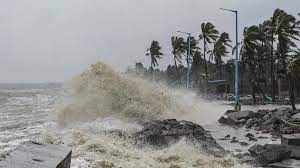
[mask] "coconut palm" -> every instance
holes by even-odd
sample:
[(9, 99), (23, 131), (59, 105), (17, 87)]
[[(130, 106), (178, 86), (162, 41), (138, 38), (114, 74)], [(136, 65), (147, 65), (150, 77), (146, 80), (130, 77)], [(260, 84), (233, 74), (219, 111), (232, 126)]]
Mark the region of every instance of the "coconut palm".
[(210, 55), (210, 59), (215, 60), (216, 65), (218, 70), (219, 76), (219, 77), (221, 80), (222, 72), (221, 68), (223, 63), (222, 57), (226, 57), (229, 52), (227, 49), (227, 47), (231, 47), (231, 45), (229, 43), (232, 41), (229, 38), (229, 37), (228, 33), (222, 32), (217, 41), (215, 43), (212, 51), (209, 51)]
[(210, 44), (216, 41), (219, 36), (219, 32), (218, 31), (212, 23), (208, 22), (209, 23), (202, 23), (201, 26), (201, 30), (202, 34), (199, 36), (199, 40), (203, 40), (203, 51), (204, 61), (205, 69), (206, 81), (208, 85), (208, 78), (207, 65), (206, 54), (208, 50), (207, 44)]
[(159, 66), (158, 61), (158, 60), (162, 58), (163, 53), (161, 51), (161, 47), (158, 41), (153, 40), (150, 47), (147, 50), (146, 56), (150, 56), (151, 62), (151, 66), (150, 64), (151, 69), (151, 73), (153, 72), (153, 68), (157, 66)]
[(295, 108), (293, 104), (294, 104), (294, 97), (293, 88), (294, 86), (292, 81), (291, 80), (287, 71), (288, 62), (290, 58), (291, 58), (289, 54), (293, 51), (294, 48), (296, 48), (296, 44), (294, 42), (295, 40), (298, 41), (300, 36), (300, 31), (299, 22), (298, 20), (297, 22), (295, 17), (286, 13), (286, 12), (282, 10), (278, 10), (279, 15), (276, 24), (276, 28), (275, 33), (278, 37), (278, 42), (277, 46), (278, 50), (278, 61), (279, 61), (281, 65), (289, 85), (289, 94), (291, 103), (293, 106), (293, 108)]
[(260, 37), (260, 30), (258, 26), (252, 26), (248, 28), (248, 27), (245, 28), (243, 33), (244, 37), (241, 43), (241, 48), (240, 53), (241, 57), (241, 61), (245, 63), (249, 66), (251, 77), (250, 75), (249, 82), (251, 83), (252, 89), (252, 95), (254, 103), (256, 103), (256, 99), (255, 94), (258, 89), (257, 87), (256, 72), (256, 68), (259, 61), (258, 55), (258, 51), (259, 51), (261, 46), (260, 45), (259, 41)]
[(276, 26), (278, 22), (278, 19), (282, 12), (280, 9), (276, 9), (273, 13), (272, 17), (268, 20), (263, 23), (265, 30), (266, 40), (269, 41), (270, 49), (270, 55), (269, 53), (270, 58), (269, 60), (270, 64), (270, 68), (271, 84), (272, 89), (271, 93), (272, 101), (275, 102), (275, 86), (274, 69), (274, 63), (276, 59), (274, 55), (274, 46), (275, 38)]
[(181, 80), (181, 77), (178, 69), (177, 62), (181, 63), (183, 53), (184, 54), (186, 50), (186, 44), (184, 40), (184, 38), (175, 36), (172, 36), (171, 39), (172, 48), (172, 52), (174, 60), (174, 62), (176, 69), (179, 81), (181, 84), (180, 78)]

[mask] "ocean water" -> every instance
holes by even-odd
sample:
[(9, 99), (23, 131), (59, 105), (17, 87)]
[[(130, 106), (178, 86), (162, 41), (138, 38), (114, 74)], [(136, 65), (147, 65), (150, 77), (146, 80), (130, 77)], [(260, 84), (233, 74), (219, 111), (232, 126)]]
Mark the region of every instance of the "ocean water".
[(0, 84), (0, 151), (2, 152), (9, 151), (23, 142), (31, 139), (35, 139), (39, 137), (41, 129), (45, 128), (53, 119), (54, 115), (50, 113), (53, 109), (55, 102), (59, 96), (62, 86), (61, 84)]
[[(0, 84), (0, 153), (12, 150), (23, 142), (31, 140), (67, 146), (73, 149), (71, 168), (100, 168), (104, 167), (141, 168), (211, 168), (250, 167), (246, 165), (240, 165), (230, 156), (223, 158), (217, 158), (209, 156), (195, 148), (183, 139), (170, 147), (159, 150), (147, 147), (141, 148), (133, 145), (130, 139), (122, 138), (106, 132), (121, 131), (128, 134), (142, 129), (141, 123), (155, 119), (173, 118), (192, 121), (202, 125), (217, 139), (229, 134), (243, 139), (246, 130), (224, 127), (217, 124), (217, 119), (228, 109), (233, 108), (223, 102), (212, 102), (202, 99), (192, 92), (181, 89), (170, 89), (161, 84), (154, 84), (145, 80), (115, 72), (107, 65), (98, 63), (66, 84)], [(233, 151), (240, 148), (245, 153), (248, 148), (222, 141), (218, 141), (225, 149)], [(278, 141), (262, 140), (256, 143), (279, 143)], [(245, 107), (251, 109), (254, 107)]]

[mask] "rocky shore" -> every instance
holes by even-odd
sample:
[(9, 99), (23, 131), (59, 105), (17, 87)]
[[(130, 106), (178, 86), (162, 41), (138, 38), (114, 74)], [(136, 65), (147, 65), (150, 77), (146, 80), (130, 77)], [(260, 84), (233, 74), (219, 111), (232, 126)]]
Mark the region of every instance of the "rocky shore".
[(144, 124), (144, 128), (140, 131), (133, 134), (133, 138), (137, 141), (138, 144), (149, 145), (153, 147), (158, 148), (166, 147), (172, 144), (177, 142), (183, 138), (192, 144), (197, 148), (205, 153), (210, 154), (217, 157), (224, 157), (226, 153), (224, 149), (218, 144), (215, 139), (213, 139), (212, 135), (201, 126), (197, 124), (187, 121), (179, 121), (175, 119), (169, 119), (161, 121), (157, 120), (148, 122)]
[[(246, 133), (245, 136), (249, 142), (255, 142), (259, 140), (259, 139), (268, 138), (267, 136), (261, 136), (261, 134), (271, 135), (270, 142), (275, 141), (280, 138), (282, 144), (266, 144), (262, 145), (258, 144), (251, 146), (246, 142), (241, 142), (235, 137), (231, 137), (231, 135), (227, 135), (220, 140), (227, 140), (231, 143), (239, 143), (243, 146), (249, 146), (247, 153), (240, 153), (235, 156), (243, 163), (247, 163), (255, 166), (266, 167), (294, 167), (289, 165), (291, 163), (291, 159), (300, 159), (300, 110), (292, 110), (288, 108), (279, 108), (272, 110), (259, 110), (255, 112), (248, 110), (237, 112), (229, 110), (217, 121), (222, 124), (227, 125), (234, 128), (245, 128), (249, 132), (251, 131), (252, 133)], [(253, 133), (253, 131), (257, 134)]]

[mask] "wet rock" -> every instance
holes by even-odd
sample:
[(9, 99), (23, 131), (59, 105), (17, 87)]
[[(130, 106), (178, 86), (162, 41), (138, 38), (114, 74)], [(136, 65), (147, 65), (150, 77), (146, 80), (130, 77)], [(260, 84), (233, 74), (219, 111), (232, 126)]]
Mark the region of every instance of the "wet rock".
[(254, 135), (250, 133), (248, 133), (244, 136), (249, 138), (250, 137), (254, 137)]
[(197, 124), (187, 121), (178, 121), (175, 119), (170, 119), (161, 121), (157, 120), (145, 123), (144, 128), (140, 131), (133, 134), (134, 138), (140, 146), (145, 144), (149, 145), (153, 147), (161, 148), (166, 147), (181, 140), (183, 138), (190, 142), (204, 151), (215, 156), (224, 156), (225, 151), (213, 138), (210, 133), (209, 133), (201, 126)]
[(254, 164), (257, 166), (267, 166), (267, 165), (275, 162), (279, 162), (285, 159), (290, 157), (291, 153), (291, 150), (285, 146), (276, 144), (267, 144), (263, 146), (261, 145), (255, 145), (248, 149), (251, 155), (251, 156), (255, 158), (255, 160)]
[(235, 152), (242, 152), (242, 150), (240, 149), (235, 149)]
[(220, 123), (228, 125), (238, 125), (246, 123), (246, 121), (254, 116), (254, 112), (253, 111), (245, 110), (246, 111), (234, 112), (233, 112), (226, 114), (223, 116), (218, 120), (219, 122)]
[(259, 110), (255, 113), (254, 114), (254, 118), (262, 118), (270, 113), (270, 111), (268, 110)]
[(245, 125), (246, 128), (251, 128), (253, 124), (254, 124), (256, 120), (254, 119), (251, 119), (247, 120), (247, 121)]
[(246, 142), (239, 142), (241, 146), (247, 146), (250, 145)]
[(229, 142), (232, 143), (238, 143), (239, 142), (236, 137), (232, 137), (231, 141)]

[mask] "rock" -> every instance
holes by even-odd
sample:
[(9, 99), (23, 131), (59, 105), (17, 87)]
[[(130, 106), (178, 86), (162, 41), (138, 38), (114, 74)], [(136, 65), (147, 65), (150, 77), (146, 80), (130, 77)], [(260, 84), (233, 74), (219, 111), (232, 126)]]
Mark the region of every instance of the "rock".
[(226, 114), (219, 119), (219, 123), (230, 125), (240, 125), (242, 122), (242, 124), (246, 123), (246, 122), (248, 119), (253, 117), (254, 116), (254, 112), (253, 111), (245, 110), (246, 111), (234, 112), (233, 112)]
[(248, 151), (249, 151), (251, 155), (256, 157), (257, 156), (264, 151), (265, 147), (264, 149), (264, 146), (257, 144), (253, 146), (248, 149)]
[(285, 146), (276, 144), (267, 144), (263, 146), (261, 145), (255, 145), (248, 149), (251, 155), (251, 156), (255, 158), (255, 165), (258, 166), (266, 166), (269, 164), (276, 162), (278, 162), (290, 157), (291, 153), (291, 150)]
[(237, 137), (232, 137), (231, 141), (229, 142), (232, 143), (238, 143), (239, 141), (235, 138)]
[(201, 126), (197, 124), (187, 121), (178, 121), (175, 119), (169, 119), (161, 121), (157, 120), (145, 123), (144, 128), (140, 131), (133, 134), (134, 139), (136, 140), (138, 144), (144, 145), (145, 144), (149, 145), (153, 147), (162, 148), (169, 146), (179, 141), (183, 138), (195, 145), (196, 147), (200, 147), (200, 149), (206, 152), (215, 156), (225, 156), (225, 151), (213, 138), (210, 133), (209, 133)]
[(49, 144), (42, 144), (34, 142), (27, 142), (18, 147), (13, 151), (7, 155), (4, 159), (0, 161), (0, 167), (3, 168), (70, 168), (71, 158), (71, 153), (72, 153), (71, 149), (70, 149), (66, 147)]
[(235, 152), (242, 152), (242, 150), (240, 149), (235, 149)]
[(238, 125), (239, 121), (238, 120), (233, 118), (229, 118), (229, 117), (225, 115), (226, 116), (221, 116), (219, 120), (218, 121), (219, 123), (229, 125)]
[(284, 145), (300, 146), (300, 134), (285, 134), (281, 136), (281, 144)]
[(255, 113), (254, 114), (254, 118), (262, 118), (271, 112), (268, 110), (259, 110)]
[(292, 158), (299, 159), (300, 159), (300, 134), (288, 134), (290, 135), (285, 134), (281, 136), (281, 144), (288, 147), (290, 150), (291, 148), (292, 154)]
[(230, 135), (229, 134), (224, 137), (226, 138), (230, 138)]
[(241, 146), (247, 146), (250, 145), (246, 142), (239, 142)]
[(250, 133), (248, 133), (244, 136), (249, 138), (250, 137), (254, 137), (254, 135)]
[(251, 127), (255, 122), (257, 120), (253, 119), (248, 119), (245, 125), (246, 128), (251, 128)]
[(237, 158), (239, 159), (242, 159), (243, 157), (244, 156), (240, 153), (237, 154), (233, 156)]
[(241, 163), (244, 163), (249, 164), (253, 163), (254, 159), (253, 157), (245, 155), (243, 155), (241, 159)]

